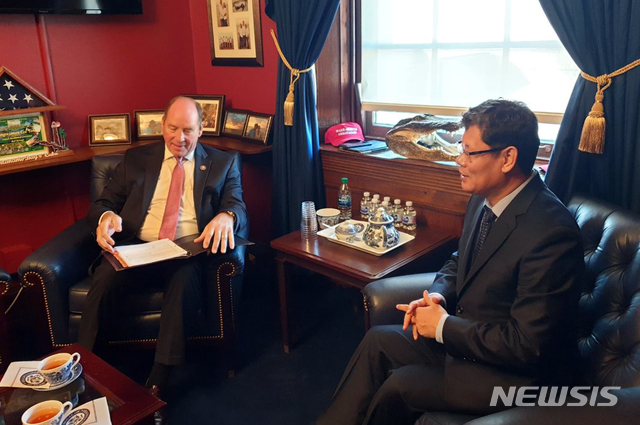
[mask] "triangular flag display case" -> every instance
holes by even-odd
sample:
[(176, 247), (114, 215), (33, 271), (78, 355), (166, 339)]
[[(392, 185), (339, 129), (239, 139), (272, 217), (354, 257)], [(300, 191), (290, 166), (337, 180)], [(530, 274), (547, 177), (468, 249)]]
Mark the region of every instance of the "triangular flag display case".
[[(70, 152), (64, 141), (60, 139), (59, 128), (59, 123), (54, 122), (50, 123), (48, 112), (64, 109), (64, 106), (58, 106), (4, 66), (0, 66), (0, 166), (4, 164), (36, 159), (47, 156), (57, 155), (61, 152)], [(51, 126), (51, 131), (47, 130)]]

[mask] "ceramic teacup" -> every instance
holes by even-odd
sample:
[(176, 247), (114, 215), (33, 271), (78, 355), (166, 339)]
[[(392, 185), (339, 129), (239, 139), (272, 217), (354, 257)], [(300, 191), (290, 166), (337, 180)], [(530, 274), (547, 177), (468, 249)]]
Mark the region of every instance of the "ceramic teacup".
[(57, 400), (47, 400), (39, 403), (26, 410), (22, 415), (21, 420), (23, 425), (59, 425), (64, 417), (73, 407), (70, 401), (63, 403)]
[(337, 239), (352, 243), (358, 239), (358, 235), (364, 230), (364, 224), (360, 223), (353, 223), (349, 221), (345, 221), (336, 226), (335, 231), (335, 235)]
[(72, 376), (72, 370), (78, 363), (80, 359), (80, 354), (76, 352), (72, 354), (64, 353), (55, 354), (44, 359), (38, 364), (38, 371), (50, 385), (57, 385), (69, 380)]
[(324, 229), (338, 224), (339, 220), (340, 211), (335, 208), (321, 208), (316, 213), (318, 223), (321, 229)]

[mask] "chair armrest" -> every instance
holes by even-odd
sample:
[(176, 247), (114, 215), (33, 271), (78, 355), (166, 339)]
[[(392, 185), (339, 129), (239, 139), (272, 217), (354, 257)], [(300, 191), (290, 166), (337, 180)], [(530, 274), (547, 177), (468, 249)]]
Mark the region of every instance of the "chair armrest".
[(34, 274), (40, 277), (45, 285), (59, 281), (67, 289), (87, 275), (88, 268), (100, 253), (100, 249), (95, 241), (85, 220), (80, 220), (67, 228), (29, 255), (20, 265), (18, 271), (21, 278), (26, 285), (39, 283), (39, 278), (32, 275)]
[(233, 271), (231, 276), (235, 276), (241, 274), (244, 270), (245, 258), (245, 254), (246, 246), (239, 246), (234, 249), (226, 252), (228, 253), (215, 255), (211, 258), (210, 265), (210, 270), (214, 269), (218, 270), (221, 265), (225, 263), (231, 263), (233, 266)]
[(402, 324), (403, 313), (396, 309), (396, 304), (401, 303), (408, 303), (421, 297), (425, 289), (429, 289), (435, 277), (436, 273), (421, 273), (423, 274), (408, 275), (382, 279), (371, 283), (366, 286), (363, 291), (365, 310), (370, 326), (389, 324)]
[(8, 292), (10, 288), (11, 282), (11, 278), (10, 274), (0, 267), (0, 296)]
[[(581, 425), (586, 423), (627, 424), (636, 424), (640, 415), (640, 387), (632, 387), (608, 392), (618, 398), (615, 406), (564, 406), (560, 407), (546, 406), (518, 407), (472, 420), (466, 425), (504, 425), (508, 424), (527, 425), (537, 425), (541, 424), (550, 425)], [(608, 402), (611, 400), (599, 399), (599, 402)]]
[(11, 278), (10, 279), (10, 274), (0, 267), (0, 282), (8, 282)]
[(89, 267), (99, 254), (100, 250), (85, 220), (80, 220), (67, 228), (29, 255), (20, 265), (18, 271), (22, 283), (30, 292), (34, 292), (43, 298), (51, 339), (54, 344), (69, 343), (68, 329), (69, 311), (69, 288), (87, 276)]

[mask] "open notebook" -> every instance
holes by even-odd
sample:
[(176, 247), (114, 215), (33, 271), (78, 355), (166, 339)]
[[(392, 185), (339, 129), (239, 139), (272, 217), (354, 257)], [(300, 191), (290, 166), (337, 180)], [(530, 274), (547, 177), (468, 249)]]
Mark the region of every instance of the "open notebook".
[[(198, 243), (193, 242), (199, 235), (195, 234), (182, 237), (173, 241), (166, 239), (144, 243), (120, 246), (116, 246), (114, 255), (103, 250), (103, 255), (117, 271), (178, 258), (188, 258), (211, 250), (203, 248), (202, 242)], [(235, 246), (252, 245), (255, 243), (246, 240), (234, 234)]]

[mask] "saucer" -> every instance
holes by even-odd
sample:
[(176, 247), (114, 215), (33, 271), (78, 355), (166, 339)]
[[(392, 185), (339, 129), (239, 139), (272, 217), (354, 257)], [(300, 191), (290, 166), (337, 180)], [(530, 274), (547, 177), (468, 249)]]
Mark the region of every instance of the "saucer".
[(85, 423), (89, 418), (91, 414), (90, 410), (85, 408), (73, 410), (63, 419), (62, 425), (81, 425)]
[(71, 373), (71, 377), (67, 380), (63, 382), (53, 385), (51, 385), (47, 388), (32, 388), (33, 390), (38, 391), (52, 391), (63, 387), (69, 384), (74, 381), (82, 374), (83, 370), (82, 365), (79, 363), (72, 368)]

